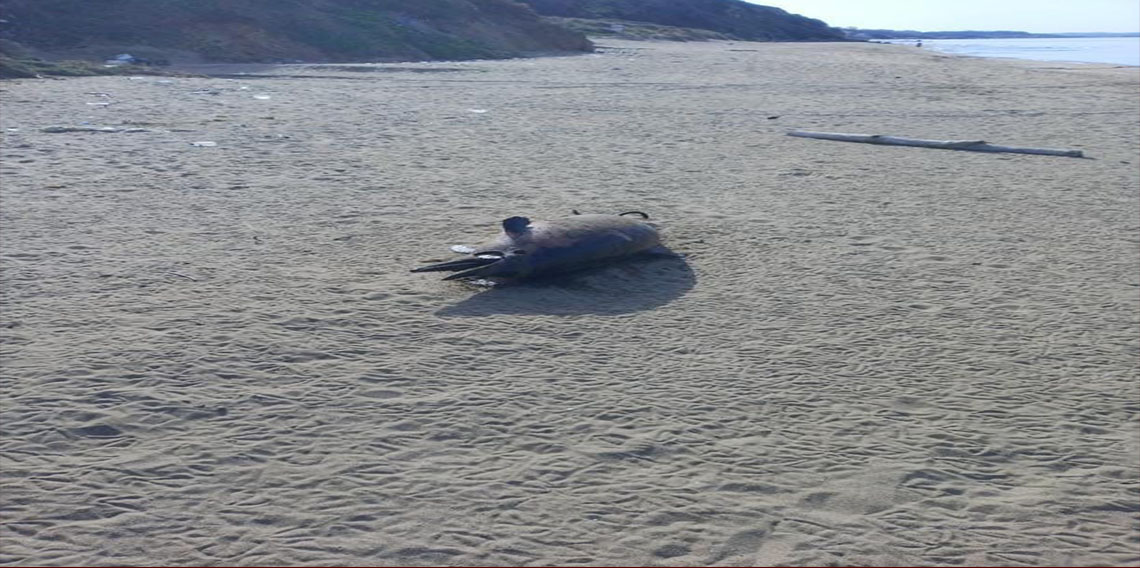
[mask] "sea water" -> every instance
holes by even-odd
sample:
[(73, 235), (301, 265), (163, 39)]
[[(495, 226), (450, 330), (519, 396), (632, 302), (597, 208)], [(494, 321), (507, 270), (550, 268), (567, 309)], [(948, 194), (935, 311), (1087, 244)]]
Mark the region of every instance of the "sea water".
[[(1101, 63), (1134, 66), (1140, 66), (1140, 37), (1096, 37), (1092, 38), (1025, 38), (1003, 39), (955, 39), (923, 40), (923, 47), (951, 54), (972, 56), (1072, 62)], [(905, 45), (906, 41), (895, 40), (891, 42)]]

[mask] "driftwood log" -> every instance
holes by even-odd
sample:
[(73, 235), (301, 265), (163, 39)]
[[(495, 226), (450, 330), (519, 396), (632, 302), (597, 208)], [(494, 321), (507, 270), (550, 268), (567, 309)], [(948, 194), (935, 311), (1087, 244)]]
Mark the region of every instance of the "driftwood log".
[(791, 136), (821, 139), (887, 145), (897, 145), (971, 151), (1019, 153), (1075, 157), (1083, 157), (1083, 152), (1079, 150), (1017, 147), (993, 145), (981, 140), (928, 140), (879, 135), (850, 134), (794, 130), (786, 133)]

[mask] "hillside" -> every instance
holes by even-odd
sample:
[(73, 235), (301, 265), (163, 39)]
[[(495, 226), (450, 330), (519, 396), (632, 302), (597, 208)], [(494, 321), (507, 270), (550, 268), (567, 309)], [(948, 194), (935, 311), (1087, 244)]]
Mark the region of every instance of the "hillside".
[(376, 61), (446, 59), (499, 58), (546, 52), (587, 51), (593, 48), (584, 35), (544, 22), (525, 6), (509, 0), (194, 0), (103, 0), (1, 0), (0, 5), (0, 38), (26, 47), (31, 53), (47, 59), (74, 59), (101, 60), (126, 52), (145, 59), (184, 62)]
[(778, 8), (753, 4), (739, 0), (522, 0), (541, 15), (562, 18), (613, 20), (644, 22), (680, 28), (692, 28), (716, 32), (736, 39), (756, 41), (844, 41), (846, 37), (843, 31), (829, 26), (822, 21), (792, 14)]
[(553, 16), (544, 16), (544, 20), (568, 29), (596, 38), (636, 40), (695, 41), (722, 40), (733, 40), (734, 36), (710, 30), (669, 26), (644, 22), (636, 22), (625, 20), (573, 18), (565, 18)]

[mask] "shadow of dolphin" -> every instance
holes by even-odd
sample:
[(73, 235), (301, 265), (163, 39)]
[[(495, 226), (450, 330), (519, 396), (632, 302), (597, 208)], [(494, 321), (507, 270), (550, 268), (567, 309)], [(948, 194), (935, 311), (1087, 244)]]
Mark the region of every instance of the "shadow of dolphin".
[(440, 317), (481, 317), (500, 314), (569, 316), (590, 314), (599, 315), (616, 315), (649, 310), (665, 305), (682, 296), (694, 287), (696, 280), (695, 274), (683, 257), (654, 255), (641, 258), (629, 258), (622, 261), (568, 274), (557, 275), (494, 287), (436, 312)]

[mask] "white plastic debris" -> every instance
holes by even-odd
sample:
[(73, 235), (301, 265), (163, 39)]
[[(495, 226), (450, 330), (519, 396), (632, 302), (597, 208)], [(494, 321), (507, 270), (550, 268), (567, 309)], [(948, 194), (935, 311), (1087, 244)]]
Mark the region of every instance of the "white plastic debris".
[(58, 133), (81, 132), (99, 132), (104, 133), (119, 132), (123, 129), (114, 127), (74, 126), (49, 126), (40, 129), (40, 131), (44, 133)]

